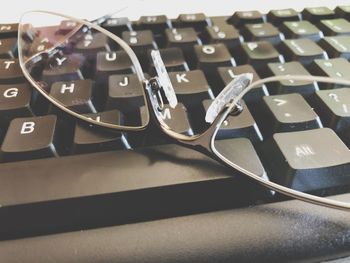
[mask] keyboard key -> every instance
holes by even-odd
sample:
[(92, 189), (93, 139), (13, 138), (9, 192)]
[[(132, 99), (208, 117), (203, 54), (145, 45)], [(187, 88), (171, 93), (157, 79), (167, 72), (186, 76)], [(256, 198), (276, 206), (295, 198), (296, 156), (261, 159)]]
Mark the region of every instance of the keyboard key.
[(22, 83), (25, 79), (21, 70), (18, 59), (0, 59), (0, 84), (7, 84)]
[[(188, 71), (189, 67), (184, 57), (184, 55), (181, 49), (179, 48), (167, 48), (163, 49), (160, 49), (159, 51), (164, 64), (168, 72), (177, 71)], [(150, 67), (149, 72), (153, 77), (156, 73), (153, 62), (149, 53), (149, 63)]]
[[(110, 132), (78, 122), (75, 126), (74, 133), (72, 150), (74, 154), (77, 154), (93, 152), (113, 150), (124, 149), (126, 148), (127, 142), (125, 137), (122, 133)], [(122, 125), (122, 117), (119, 111), (115, 110), (104, 112), (94, 114), (86, 114), (85, 116), (95, 120), (100, 121), (106, 123), (111, 123), (119, 125)]]
[(108, 83), (108, 93), (106, 105), (106, 109), (110, 110), (117, 109), (124, 113), (131, 112), (136, 110), (140, 107), (144, 105), (144, 99), (142, 89), (143, 91), (143, 87), (138, 79), (137, 75), (133, 74), (122, 74), (118, 75), (110, 75)]
[(154, 39), (153, 34), (151, 30), (141, 30), (139, 31), (123, 32), (122, 35), (123, 40), (133, 49), (136, 54), (145, 54), (145, 53), (147, 49), (157, 49), (157, 45)]
[(0, 85), (0, 122), (2, 125), (6, 125), (13, 119), (19, 117), (23, 117), (32, 116), (33, 114), (31, 106), (31, 102), (32, 90), (28, 83), (20, 83), (22, 84)]
[(192, 28), (180, 28), (178, 29), (175, 28), (171, 29), (166, 29), (165, 33), (166, 37), (167, 47), (177, 47), (183, 50), (184, 53), (186, 57), (193, 58), (193, 56), (191, 56), (193, 52), (194, 45), (199, 44), (201, 44), (201, 40), (198, 37), (196, 31)]
[(212, 26), (216, 26), (220, 27), (229, 25), (228, 20), (231, 17), (227, 16), (213, 16), (215, 17), (210, 17), (210, 18), (212, 25)]
[(160, 113), (161, 117), (166, 124), (174, 131), (185, 135), (192, 135), (194, 134), (193, 129), (191, 125), (186, 107), (181, 103), (177, 103), (179, 104), (173, 110), (169, 105), (165, 105), (165, 106), (164, 110)]
[(206, 39), (206, 43), (210, 44), (214, 44), (221, 43), (225, 44), (231, 53), (234, 53), (235, 48), (236, 48), (243, 42), (243, 38), (239, 35), (239, 33), (233, 26), (226, 24), (227, 25), (223, 25), (217, 26), (218, 25), (210, 26), (206, 27), (206, 29), (204, 33), (204, 38)]
[(125, 51), (117, 51), (113, 52), (100, 52), (97, 54), (96, 67), (95, 73), (96, 81), (103, 86), (107, 87), (107, 83), (109, 75), (118, 74), (127, 74), (134, 73), (134, 68), (129, 56)]
[(350, 20), (350, 7), (349, 5), (347, 6), (338, 6), (335, 10), (336, 15), (339, 17), (346, 18), (344, 19)]
[[(262, 141), (262, 136), (258, 127), (247, 106), (246, 106), (243, 101), (242, 106), (244, 107), (242, 112), (238, 115), (229, 115), (218, 132), (216, 136), (218, 140), (224, 139), (244, 137), (250, 139), (250, 141), (254, 143), (257, 142)], [(202, 101), (204, 117), (206, 112), (211, 104), (213, 100), (208, 100)]]
[(14, 58), (16, 55), (17, 57), (17, 39), (15, 38), (11, 38), (7, 39), (0, 39), (0, 58)]
[(288, 94), (286, 95), (281, 95), (267, 96), (263, 98), (261, 110), (261, 115), (259, 116), (258, 123), (262, 130), (264, 135), (268, 137), (277, 132), (284, 132), (297, 131), (309, 129), (313, 129), (322, 127), (322, 123), (317, 115), (311, 107), (300, 94)]
[(116, 35), (121, 36), (122, 32), (127, 31), (131, 31), (132, 29), (131, 24), (128, 18), (126, 17), (119, 17), (117, 18), (110, 18), (105, 21), (102, 25), (102, 27), (106, 29)]
[[(319, 89), (317, 83), (311, 81), (289, 80), (284, 80), (267, 84), (270, 94), (281, 94), (294, 93), (298, 93), (304, 96), (304, 97), (308, 97), (313, 94)], [(267, 69), (267, 75), (270, 76), (295, 75), (303, 75), (312, 76), (304, 67), (301, 63), (296, 61), (291, 62), (283, 63), (269, 63)]]
[(169, 28), (169, 23), (168, 18), (164, 15), (160, 15), (156, 16), (141, 16), (137, 24), (137, 27), (142, 30), (150, 30), (155, 34), (159, 34), (163, 33), (166, 28)]
[(243, 33), (244, 39), (247, 41), (267, 41), (275, 45), (279, 43), (280, 43), (283, 38), (283, 36), (278, 30), (278, 29), (271, 24), (269, 23), (265, 23), (261, 24), (248, 24), (244, 26)]
[(18, 24), (0, 24), (0, 39), (9, 38), (13, 38), (11, 37), (17, 38), (18, 30)]
[(80, 55), (76, 54), (77, 55), (63, 56), (58, 55), (50, 59), (42, 73), (42, 84), (47, 86), (43, 86), (41, 87), (47, 91), (51, 90), (50, 89), (52, 84), (64, 80), (76, 80), (83, 79), (83, 75), (81, 70), (84, 59), (80, 53)]
[(350, 159), (350, 151), (332, 130), (327, 128), (313, 130), (275, 134), (268, 147), (264, 148), (266, 151), (264, 156), (269, 156), (265, 159), (269, 162), (271, 173), (269, 173), (271, 180), (296, 190), (307, 192), (309, 191), (345, 185), (349, 183), (350, 176), (343, 176), (349, 173)]
[(320, 117), (323, 124), (327, 127), (331, 128), (336, 131), (343, 141), (349, 145), (350, 141), (349, 129), (350, 127), (350, 88), (338, 88), (340, 89), (328, 90), (324, 90), (318, 91), (315, 95), (313, 102), (313, 106)]
[(99, 52), (105, 52), (110, 50), (110, 47), (108, 42), (108, 38), (105, 34), (101, 33), (93, 33), (95, 34), (90, 33), (86, 33), (81, 41), (78, 42), (75, 47), (75, 52), (85, 54), (83, 55), (87, 57), (90, 59), (96, 59), (96, 53)]
[(183, 72), (172, 72), (168, 74), (175, 90), (178, 100), (184, 104), (187, 109), (196, 108), (200, 105), (202, 101), (206, 99), (213, 98), (214, 96), (204, 75), (202, 71), (198, 70)]
[(197, 31), (203, 31), (205, 27), (209, 25), (210, 23), (208, 18), (202, 13), (195, 13), (193, 14), (180, 14), (178, 18), (173, 22), (173, 26), (176, 27), (191, 27), (193, 28)]
[(94, 81), (88, 80), (74, 80), (76, 81), (64, 82), (56, 82), (52, 84), (50, 92), (50, 96), (54, 98), (63, 105), (75, 112), (80, 113), (84, 113), (97, 112), (92, 100), (93, 96)]
[(316, 59), (327, 59), (328, 57), (326, 52), (319, 46), (314, 42), (309, 39), (296, 39), (294, 40), (287, 40), (283, 41), (280, 48), (284, 56), (287, 61), (291, 61), (296, 60), (300, 62), (304, 65), (308, 65), (314, 61)]
[(345, 35), (350, 35), (350, 22), (347, 21), (347, 20), (340, 18), (341, 19), (322, 20), (321, 20), (319, 25), (320, 29), (324, 32), (324, 34), (328, 36)]
[(280, 9), (278, 10), (271, 10), (267, 15), (267, 20), (273, 24), (277, 26), (281, 25), (283, 22), (288, 21), (299, 21), (300, 19), (300, 14), (293, 9)]
[(302, 12), (302, 16), (304, 20), (307, 20), (313, 23), (317, 23), (321, 20), (327, 19), (331, 19), (335, 17), (335, 12), (327, 7), (313, 7), (309, 8), (305, 8)]
[(216, 72), (218, 67), (223, 66), (235, 66), (236, 64), (230, 53), (224, 44), (213, 44), (211, 45), (203, 45), (205, 46), (197, 45), (195, 47), (195, 53), (197, 65), (197, 68), (203, 70), (208, 80), (210, 81), (216, 77)]
[(267, 63), (274, 62), (284, 62), (284, 59), (273, 46), (272, 44), (266, 41), (259, 41), (257, 42), (247, 42), (242, 44), (242, 52), (240, 60), (240, 64), (249, 64), (253, 66), (258, 72), (266, 67)]
[[(217, 88), (215, 90), (216, 94), (217, 94), (236, 77), (236, 75), (242, 74), (245, 73), (252, 73), (253, 75), (253, 82), (254, 82), (260, 79), (260, 78), (254, 69), (251, 65), (240, 65), (242, 66), (230, 67), (219, 67), (218, 70), (219, 78), (212, 85), (212, 86)], [(249, 104), (252, 103), (256, 102), (261, 98), (264, 96), (270, 95), (269, 94), (265, 85), (261, 86), (263, 87), (255, 87), (244, 96), (244, 101)]]
[(78, 27), (76, 26), (79, 26), (77, 22), (72, 20), (65, 20), (61, 22), (58, 29), (58, 34), (66, 35), (67, 34), (73, 30), (74, 29)]
[(308, 38), (314, 41), (316, 41), (320, 40), (323, 36), (323, 35), (322, 31), (308, 21), (300, 21), (296, 22), (284, 22), (281, 27), (281, 29), (287, 39), (302, 38)]
[[(263, 178), (268, 179), (266, 173), (262, 164), (251, 142), (246, 138), (232, 138), (234, 139), (215, 140), (215, 149), (222, 155), (233, 163)], [(244, 149), (244, 151), (241, 150)]]
[(333, 58), (342, 57), (349, 60), (350, 58), (350, 36), (337, 36), (333, 37), (326, 37), (322, 39), (319, 43), (320, 46), (326, 51), (330, 58)]
[(252, 24), (263, 23), (264, 21), (264, 16), (258, 11), (237, 11), (239, 12), (235, 12), (228, 20), (229, 23), (237, 27), (241, 27), (246, 24)]
[(57, 119), (55, 115), (49, 115), (47, 116), (39, 117), (19, 118), (12, 120), (10, 124), (2, 145), (1, 147), (2, 161), (17, 161), (22, 160), (57, 156), (57, 152), (56, 147), (59, 143), (57, 135), (55, 132)]
[[(316, 59), (310, 66), (310, 72), (314, 75), (322, 76), (326, 76), (334, 78), (340, 78), (349, 79), (350, 77), (350, 64), (346, 59), (342, 58), (336, 58), (332, 59)], [(343, 86), (337, 84), (319, 83), (320, 87), (320, 88), (324, 89), (333, 88), (331, 87), (337, 88)]]

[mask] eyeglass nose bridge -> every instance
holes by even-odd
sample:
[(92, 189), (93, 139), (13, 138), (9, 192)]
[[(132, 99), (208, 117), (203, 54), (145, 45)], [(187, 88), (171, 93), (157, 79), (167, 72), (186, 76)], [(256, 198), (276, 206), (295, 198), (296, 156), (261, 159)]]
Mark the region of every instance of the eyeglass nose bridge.
[(154, 77), (149, 80), (150, 87), (151, 87), (152, 94), (155, 98), (157, 103), (156, 107), (157, 106), (158, 111), (163, 111), (165, 107), (165, 106), (161, 91), (161, 87), (157, 77)]

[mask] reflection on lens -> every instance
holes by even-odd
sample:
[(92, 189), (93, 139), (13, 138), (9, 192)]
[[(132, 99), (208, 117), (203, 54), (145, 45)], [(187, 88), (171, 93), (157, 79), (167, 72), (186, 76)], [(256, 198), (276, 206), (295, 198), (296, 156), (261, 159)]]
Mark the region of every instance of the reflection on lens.
[[(89, 121), (86, 114), (93, 114), (97, 116), (94, 120), (109, 127), (120, 128), (145, 126), (148, 122), (148, 111), (145, 117), (141, 118), (141, 108), (146, 106), (145, 102), (142, 83), (144, 77), (139, 64), (125, 44), (117, 41), (108, 35), (99, 27), (93, 26), (84, 21), (55, 14), (40, 12), (29, 12), (23, 16), (20, 23), (19, 56), (20, 62), (26, 76), (31, 82), (38, 89), (58, 107), (65, 110), (69, 113), (75, 113), (79, 117)], [(118, 111), (123, 120), (122, 124), (119, 118), (106, 118), (100, 117), (111, 111)], [(51, 106), (51, 111), (57, 110), (55, 106)]]

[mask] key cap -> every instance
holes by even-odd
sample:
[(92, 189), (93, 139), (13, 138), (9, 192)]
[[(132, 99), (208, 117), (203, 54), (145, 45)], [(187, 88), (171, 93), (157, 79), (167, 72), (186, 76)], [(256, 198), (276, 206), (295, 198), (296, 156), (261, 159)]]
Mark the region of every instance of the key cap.
[(248, 41), (267, 41), (275, 45), (281, 42), (282, 39), (284, 39), (283, 35), (278, 31), (278, 29), (271, 24), (269, 23), (265, 23), (261, 24), (246, 24), (242, 32), (245, 40)]
[(241, 27), (246, 24), (252, 24), (263, 23), (264, 21), (264, 16), (258, 11), (238, 11), (234, 13), (228, 20), (229, 23), (237, 27)]
[(258, 74), (268, 63), (273, 62), (284, 62), (284, 59), (273, 46), (272, 44), (266, 41), (260, 41), (256, 42), (247, 42), (242, 44), (242, 51), (243, 51), (241, 55), (240, 64), (249, 64), (253, 66), (257, 70)]
[(195, 52), (197, 60), (198, 68), (200, 68), (204, 70), (205, 71), (209, 71), (217, 67), (222, 66), (235, 66), (235, 62), (225, 45), (221, 44), (214, 44), (210, 45), (196, 45), (195, 48)]
[(178, 103), (178, 105), (173, 110), (169, 105), (165, 105), (165, 106), (164, 110), (160, 113), (161, 117), (166, 124), (175, 132), (187, 135), (193, 135), (194, 133), (190, 123), (188, 113), (186, 108), (182, 103)]
[(17, 39), (15, 38), (11, 38), (7, 39), (0, 39), (0, 58), (14, 58), (16, 55), (17, 57)]
[(268, 137), (277, 132), (284, 132), (297, 131), (309, 129), (313, 129), (322, 127), (322, 123), (317, 115), (301, 95), (296, 93), (292, 94), (282, 95), (267, 96), (263, 98), (261, 108), (261, 113), (258, 120), (259, 127), (262, 129), (264, 136)]
[(319, 28), (323, 31), (325, 35), (329, 36), (344, 35), (350, 35), (350, 22), (349, 22), (346, 20), (341, 18), (339, 19), (321, 20), (319, 26)]
[(56, 116), (50, 115), (41, 117), (19, 118), (12, 120), (10, 124), (2, 145), (1, 148), (2, 161), (17, 161), (22, 160), (57, 156), (56, 144), (59, 144), (58, 138), (55, 132), (57, 120)]
[(305, 8), (302, 12), (302, 16), (304, 20), (307, 20), (313, 23), (316, 23), (320, 21), (321, 20), (334, 18), (335, 14), (335, 12), (327, 7), (313, 7), (309, 8)]
[(99, 52), (105, 52), (110, 50), (110, 47), (108, 43), (108, 38), (105, 34), (101, 33), (96, 33), (90, 34), (92, 33), (86, 33), (81, 41), (78, 42), (75, 47), (75, 52), (85, 54), (83, 55), (87, 57), (90, 59), (96, 59), (96, 53)]
[(0, 85), (0, 122), (2, 125), (6, 125), (13, 119), (19, 117), (25, 117), (32, 116), (33, 112), (31, 106), (31, 97), (32, 89), (28, 83), (20, 83), (22, 84)]
[(21, 70), (18, 59), (0, 59), (0, 84), (8, 84), (21, 83), (24, 81), (24, 77)]
[(198, 37), (196, 31), (192, 28), (180, 28), (178, 29), (175, 28), (171, 29), (166, 29), (165, 33), (166, 37), (167, 47), (177, 47), (183, 50), (184, 53), (187, 58), (193, 58), (192, 54), (194, 45), (199, 44), (201, 44), (201, 40)]
[(293, 9), (281, 9), (277, 10), (271, 10), (267, 15), (267, 20), (273, 24), (277, 26), (281, 25), (283, 22), (288, 21), (300, 21), (300, 14)]
[[(245, 103), (243, 101), (242, 105), (244, 110), (238, 115), (229, 115), (218, 132), (216, 138), (219, 140), (223, 139), (236, 138), (242, 137), (250, 139), (250, 141), (254, 143), (257, 142), (262, 141), (262, 136), (258, 127), (254, 119)], [(213, 100), (208, 99), (202, 102), (203, 110), (203, 118), (206, 112), (211, 104)], [(208, 127), (208, 124), (205, 125)]]
[(210, 17), (211, 23), (212, 21), (212, 26), (218, 26), (218, 27), (230, 25), (229, 24), (227, 20), (231, 17), (227, 16), (213, 16), (215, 17)]
[(172, 72), (168, 74), (175, 90), (178, 100), (184, 104), (187, 109), (198, 108), (198, 104), (199, 106), (204, 99), (214, 98), (212, 91), (202, 71), (198, 70), (192, 70), (194, 71), (182, 72)]
[(169, 28), (169, 23), (168, 18), (164, 15), (159, 15), (157, 16), (141, 16), (137, 24), (137, 27), (142, 30), (150, 30), (155, 34), (162, 34), (166, 28)]
[(330, 58), (333, 58), (342, 57), (349, 60), (350, 58), (350, 36), (335, 36), (333, 37), (326, 37), (320, 40), (319, 45), (326, 51)]
[(158, 49), (157, 45), (154, 38), (153, 34), (151, 30), (142, 30), (138, 31), (122, 32), (122, 38), (133, 50), (139, 58), (140, 61), (142, 65), (145, 65), (147, 61), (147, 51), (153, 49)]
[[(122, 133), (111, 132), (93, 127), (80, 122), (75, 125), (74, 131), (73, 144), (72, 150), (74, 154), (89, 153), (94, 152), (125, 149), (127, 144), (128, 144), (125, 137)], [(85, 116), (95, 120), (100, 121), (106, 123), (111, 123), (119, 125), (122, 125), (122, 117), (120, 112), (116, 110), (102, 112), (94, 114), (86, 114)]]
[(287, 39), (302, 38), (308, 38), (314, 41), (318, 41), (323, 37), (323, 33), (316, 26), (312, 24), (308, 21), (301, 21), (295, 22), (284, 22), (281, 27), (281, 29)]
[(138, 79), (137, 75), (133, 74), (121, 74), (119, 75), (110, 75), (108, 83), (108, 92), (106, 105), (106, 109), (110, 110), (117, 109), (124, 113), (135, 111), (140, 107), (144, 105), (144, 99), (142, 89), (143, 91), (143, 87)]
[(275, 134), (269, 144), (271, 147), (263, 147), (267, 151), (264, 155), (269, 164), (271, 172), (269, 173), (271, 180), (296, 190), (307, 192), (314, 190), (323, 189), (332, 187), (341, 186), (348, 184), (350, 177), (345, 175), (349, 173), (350, 159), (350, 151), (332, 130), (327, 128), (319, 129)]
[[(334, 78), (342, 78), (346, 79), (350, 78), (350, 64), (346, 59), (342, 58), (335, 58), (333, 59), (318, 59), (313, 62), (310, 66), (310, 72), (315, 75), (320, 76), (328, 76)], [(338, 84), (319, 83), (321, 89), (337, 88), (343, 86)]]
[(206, 26), (210, 25), (210, 22), (206, 16), (202, 13), (195, 13), (191, 14), (180, 14), (176, 20), (174, 21), (173, 22), (173, 26), (176, 27), (191, 27), (195, 29), (197, 31), (203, 31)]
[(66, 56), (62, 56), (58, 55), (50, 59), (42, 73), (42, 88), (49, 92), (52, 84), (64, 80), (76, 80), (83, 79), (83, 76), (81, 68), (84, 61), (84, 59), (81, 54), (76, 54), (74, 55)]
[(59, 34), (66, 35), (74, 29), (80, 26), (76, 21), (70, 20), (65, 20), (61, 22), (59, 26), (58, 31)]
[(85, 113), (96, 112), (96, 108), (92, 101), (94, 84), (92, 80), (76, 80), (71, 82), (64, 81), (60, 82), (56, 82), (52, 84), (50, 92), (50, 96), (54, 98), (63, 105), (75, 112), (81, 113)]
[(290, 61), (297, 60), (303, 64), (304, 65), (308, 65), (314, 61), (316, 59), (327, 59), (328, 57), (326, 52), (319, 46), (314, 42), (309, 39), (296, 39), (294, 40), (286, 40), (282, 42), (280, 49), (282, 52), (286, 61)]
[(117, 51), (113, 52), (99, 52), (97, 55), (95, 76), (98, 84), (103, 85), (101, 86), (107, 87), (107, 83), (109, 75), (118, 74), (127, 74), (134, 73), (134, 68), (129, 56), (125, 51)]
[(110, 18), (105, 21), (102, 26), (104, 28), (116, 35), (121, 36), (122, 32), (127, 31), (131, 31), (132, 29), (131, 24), (128, 18), (126, 17), (120, 17), (116, 18)]
[[(298, 93), (302, 95), (306, 98), (315, 93), (319, 88), (316, 82), (309, 81), (291, 80), (283, 80), (278, 82), (268, 83), (268, 87), (270, 94), (281, 94), (294, 93)], [(284, 63), (269, 63), (267, 69), (267, 76), (295, 75), (303, 75), (312, 76), (304, 67), (301, 63), (296, 61)]]
[[(254, 82), (260, 79), (260, 78), (254, 69), (251, 65), (240, 65), (242, 66), (230, 67), (220, 67), (218, 68), (219, 78), (217, 79), (215, 85), (213, 82), (212, 87), (216, 87), (216, 94), (217, 94), (236, 77), (236, 75), (242, 74), (245, 73), (252, 73), (253, 75), (253, 82)], [(255, 87), (244, 96), (244, 101), (249, 104), (252, 103), (256, 102), (261, 98), (264, 96), (270, 95), (269, 94), (265, 85), (261, 86), (263, 87)]]
[(214, 44), (221, 43), (225, 44), (231, 53), (234, 53), (234, 50), (243, 42), (243, 38), (239, 35), (239, 32), (232, 26), (227, 24), (218, 26), (216, 25), (212, 26), (208, 26), (204, 32), (204, 34), (205, 42), (209, 44)]
[(203, 70), (208, 80), (209, 79), (214, 79), (216, 75), (216, 71), (218, 67), (223, 66), (231, 66), (231, 67), (236, 65), (235, 61), (224, 44), (213, 44), (211, 45), (203, 45), (205, 46), (197, 45), (195, 47), (195, 53), (197, 64), (197, 68)]
[(316, 112), (321, 118), (322, 122), (325, 126), (334, 129), (344, 142), (346, 142), (349, 146), (350, 140), (349, 130), (350, 126), (350, 89), (346, 88), (341, 88), (333, 90), (322, 90), (315, 93), (314, 99), (312, 102)]
[(340, 6), (336, 7), (335, 12), (338, 17), (340, 17), (344, 18), (348, 20), (350, 20), (350, 7), (349, 5), (347, 6)]
[[(188, 71), (189, 67), (184, 57), (184, 55), (181, 49), (179, 48), (164, 48), (166, 49), (161, 49), (159, 50), (161, 57), (168, 72), (177, 71)], [(151, 76), (155, 76), (156, 73), (153, 62), (149, 53), (149, 63), (150, 67), (148, 72), (149, 72)]]
[[(239, 167), (243, 167), (247, 170), (255, 174), (268, 180), (266, 173), (262, 164), (252, 144), (248, 139), (244, 138), (235, 138), (233, 139), (219, 140), (215, 141), (215, 147), (218, 152), (233, 163), (239, 166)], [(244, 148), (244, 151), (240, 150)]]
[(18, 28), (18, 24), (0, 24), (0, 39), (7, 38), (12, 38), (12, 37), (16, 38), (18, 33), (17, 34)]

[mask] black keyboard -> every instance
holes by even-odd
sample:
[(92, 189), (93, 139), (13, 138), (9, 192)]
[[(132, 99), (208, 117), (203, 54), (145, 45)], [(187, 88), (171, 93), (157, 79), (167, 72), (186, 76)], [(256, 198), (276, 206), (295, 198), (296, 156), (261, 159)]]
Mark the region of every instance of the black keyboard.
[[(350, 256), (349, 213), (315, 206), (277, 195), (238, 174), (234, 174), (218, 163), (197, 152), (174, 145), (152, 127), (138, 134), (111, 133), (105, 130), (87, 127), (48, 103), (25, 79), (18, 64), (16, 39), (18, 24), (0, 24), (0, 262), (112, 261), (117, 262), (249, 262), (320, 261)], [(180, 15), (175, 20), (163, 16), (142, 16), (137, 22), (124, 18), (109, 18), (102, 26), (120, 37), (130, 45), (138, 57), (145, 73), (152, 75), (156, 72), (148, 54), (150, 49), (159, 49), (181, 105), (164, 117), (178, 132), (190, 135), (203, 131), (208, 125), (200, 121), (211, 101), (236, 74), (252, 72), (255, 79), (278, 75), (295, 74), (350, 78), (350, 6), (339, 6), (333, 10), (326, 7), (306, 8), (300, 12), (293, 9), (273, 10), (265, 14), (256, 11), (236, 12), (229, 16), (208, 17), (201, 13)], [(245, 111), (219, 134), (220, 139), (248, 138), (253, 146), (250, 161), (259, 160), (265, 165), (269, 145), (261, 146), (261, 136), (269, 137), (276, 133), (286, 133), (280, 143), (302, 137), (326, 140), (331, 145), (341, 139), (349, 148), (350, 92), (347, 87), (301, 81), (281, 81), (253, 89), (244, 97)], [(118, 69), (110, 65), (105, 48), (107, 39), (102, 34), (94, 34), (90, 45), (78, 47), (87, 55), (99, 84), (135, 87), (138, 83), (130, 68), (130, 62), (118, 63)], [(72, 63), (66, 71), (74, 75), (84, 74), (87, 69)], [(91, 94), (80, 94), (81, 107), (91, 108)], [(106, 107), (112, 109), (120, 94), (108, 94)], [(335, 188), (331, 194), (342, 200), (350, 200), (350, 194), (343, 194)], [(334, 97), (343, 101), (342, 107), (330, 100), (330, 89)], [(293, 125), (281, 114), (293, 112)], [(75, 85), (92, 85), (88, 80), (78, 80)], [(285, 101), (292, 101), (298, 108), (289, 108)], [(138, 121), (126, 115), (124, 121), (131, 123)], [(116, 118), (111, 110), (104, 118)], [(124, 57), (117, 52), (113, 54), (122, 62)], [(140, 104), (139, 97), (134, 96), (133, 104)], [(142, 108), (138, 113), (138, 118), (143, 119)], [(62, 24), (62, 30), (69, 26)]]

